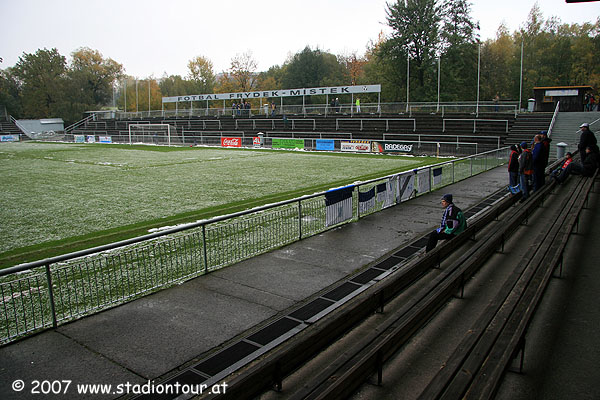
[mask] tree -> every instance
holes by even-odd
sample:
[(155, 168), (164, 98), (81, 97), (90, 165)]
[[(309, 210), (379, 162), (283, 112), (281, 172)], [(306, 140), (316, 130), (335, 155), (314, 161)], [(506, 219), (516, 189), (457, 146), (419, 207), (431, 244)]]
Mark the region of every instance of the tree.
[(212, 93), (216, 81), (212, 62), (208, 59), (201, 56), (197, 56), (188, 62), (188, 78), (194, 85), (196, 90), (196, 94)]
[(229, 70), (225, 72), (220, 80), (219, 84), (221, 92), (247, 92), (251, 91), (256, 87), (257, 79), (256, 68), (257, 70), (257, 63), (253, 58), (251, 52), (247, 52), (242, 54), (237, 54), (231, 61), (231, 66)]
[(21, 98), (23, 106), (23, 116), (30, 118), (46, 118), (52, 116), (56, 116), (58, 102), (63, 98), (66, 75), (66, 61), (65, 57), (59, 54), (57, 48), (39, 50), (33, 54), (24, 54), (20, 57), (13, 70), (15, 76), (19, 81), (21, 88)]
[(352, 85), (357, 85), (364, 81), (364, 68), (367, 61), (366, 56), (360, 56), (355, 52), (348, 55), (342, 55), (338, 56), (338, 59), (342, 65), (344, 65), (346, 71), (345, 75), (349, 76), (351, 86)]
[(20, 117), (22, 111), (20, 99), (20, 86), (17, 77), (14, 75), (12, 67), (5, 70), (0, 70), (0, 113), (5, 111), (1, 108), (5, 107), (7, 113), (16, 117)]
[(287, 89), (294, 88), (305, 88), (327, 86), (334, 86), (348, 83), (347, 75), (344, 66), (340, 63), (335, 55), (318, 49), (313, 50), (308, 46), (303, 50), (294, 55), (285, 63), (285, 70), (282, 79), (282, 86)]
[(381, 98), (385, 101), (390, 101), (395, 102), (405, 100), (406, 94), (406, 55), (399, 55), (391, 41), (386, 38), (383, 32), (380, 32), (377, 42), (369, 44), (365, 56), (367, 61), (363, 68), (366, 81), (380, 83), (382, 86)]
[[(501, 99), (518, 99), (519, 79), (519, 74), (520, 44), (515, 43), (506, 26), (502, 24), (497, 30), (495, 40), (488, 40), (482, 44), (481, 53), (481, 81), (480, 92), (483, 99), (493, 99), (497, 93)], [(518, 53), (519, 58), (516, 58)]]
[(89, 105), (105, 105), (109, 103), (112, 97), (113, 88), (113, 84), (121, 78), (123, 74), (123, 66), (110, 58), (105, 59), (99, 51), (84, 47), (72, 53), (72, 63), (69, 72), (69, 77), (78, 84), (80, 89), (89, 99)]
[(442, 95), (444, 100), (453, 101), (464, 99), (475, 100), (477, 91), (477, 82), (478, 36), (476, 32), (479, 28), (470, 15), (470, 4), (465, 0), (446, 0), (441, 7), (442, 14), (441, 29), (441, 49), (440, 60)]
[[(436, 55), (440, 48), (439, 24), (441, 19), (441, 12), (436, 0), (399, 0), (394, 3), (387, 5), (387, 22), (393, 31), (388, 54), (394, 52), (394, 58), (410, 57), (411, 70), (415, 70), (419, 86), (423, 89), (426, 88), (426, 75), (431, 75), (434, 68)], [(419, 92), (427, 97), (432, 93)]]

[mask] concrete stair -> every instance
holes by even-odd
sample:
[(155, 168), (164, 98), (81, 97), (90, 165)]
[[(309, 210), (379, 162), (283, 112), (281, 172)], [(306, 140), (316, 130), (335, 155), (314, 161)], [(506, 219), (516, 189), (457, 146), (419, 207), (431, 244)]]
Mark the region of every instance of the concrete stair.
[(510, 130), (508, 135), (504, 143), (506, 145), (518, 144), (524, 141), (530, 143), (535, 135), (542, 130), (548, 130), (552, 119), (553, 113), (543, 113), (539, 113), (523, 114), (519, 114)]
[(562, 142), (567, 144), (566, 151), (576, 151), (580, 133), (579, 127), (582, 123), (586, 122), (590, 124), (590, 129), (594, 132), (600, 129), (600, 113), (596, 112), (560, 112), (557, 116), (551, 135), (552, 143), (550, 154), (550, 159), (556, 159), (557, 149), (557, 144)]

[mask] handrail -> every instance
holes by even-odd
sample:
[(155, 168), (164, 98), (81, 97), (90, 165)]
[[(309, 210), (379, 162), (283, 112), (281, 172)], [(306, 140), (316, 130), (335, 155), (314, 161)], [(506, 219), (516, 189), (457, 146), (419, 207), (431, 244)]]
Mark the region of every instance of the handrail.
[(65, 133), (68, 133), (78, 127), (84, 124), (87, 124), (90, 120), (94, 120), (96, 119), (96, 115), (94, 112), (87, 117), (69, 126), (64, 129)]
[(28, 136), (29, 137), (30, 135), (24, 127), (11, 115), (10, 116), (10, 122), (14, 123), (22, 132), (24, 134)]
[(550, 124), (548, 129), (547, 136), (550, 138), (554, 124), (555, 124), (556, 118), (559, 112), (560, 102), (561, 101), (558, 101), (556, 107)]

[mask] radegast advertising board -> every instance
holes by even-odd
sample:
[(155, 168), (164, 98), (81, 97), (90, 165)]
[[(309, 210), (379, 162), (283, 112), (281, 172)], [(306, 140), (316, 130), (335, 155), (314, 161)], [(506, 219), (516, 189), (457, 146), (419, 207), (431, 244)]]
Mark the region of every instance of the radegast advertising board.
[(385, 142), (376, 141), (372, 142), (371, 149), (373, 153), (411, 153), (413, 149), (413, 144), (402, 143), (385, 141)]

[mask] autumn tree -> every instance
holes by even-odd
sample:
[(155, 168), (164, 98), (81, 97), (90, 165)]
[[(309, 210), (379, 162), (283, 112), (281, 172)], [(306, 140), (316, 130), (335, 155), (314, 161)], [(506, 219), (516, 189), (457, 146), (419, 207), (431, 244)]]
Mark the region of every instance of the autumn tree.
[(216, 80), (212, 62), (208, 59), (202, 56), (198, 56), (188, 61), (188, 68), (189, 72), (187, 77), (194, 86), (195, 94), (208, 94), (213, 92)]
[(342, 55), (338, 56), (338, 59), (345, 68), (346, 69), (346, 73), (349, 77), (351, 85), (357, 85), (364, 81), (364, 68), (367, 61), (366, 57), (358, 55), (356, 51), (348, 55)]
[(88, 97), (88, 101), (90, 105), (106, 104), (110, 102), (113, 92), (113, 84), (121, 78), (123, 74), (123, 66), (110, 58), (104, 58), (99, 51), (85, 47), (79, 49), (72, 53), (72, 62), (68, 74), (69, 78), (76, 83), (79, 88), (81, 93)]
[(257, 82), (257, 62), (252, 56), (252, 52), (247, 52), (242, 54), (238, 54), (232, 59), (230, 69), (223, 73), (223, 74), (219, 80), (218, 91), (222, 93), (231, 92), (247, 92), (255, 89)]

